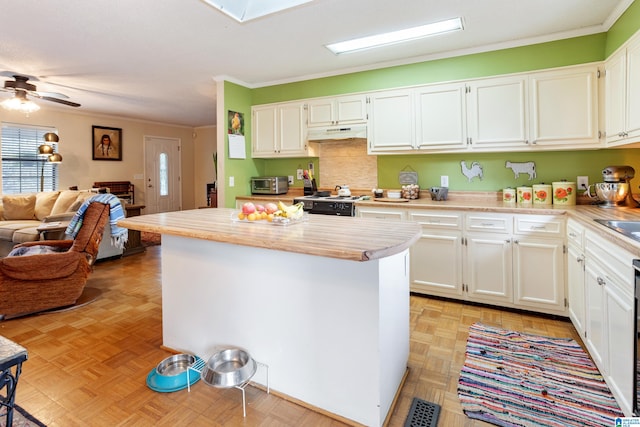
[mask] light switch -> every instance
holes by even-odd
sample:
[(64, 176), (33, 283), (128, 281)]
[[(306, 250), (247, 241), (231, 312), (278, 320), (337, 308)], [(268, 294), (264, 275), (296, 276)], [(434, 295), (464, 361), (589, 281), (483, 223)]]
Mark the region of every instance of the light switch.
[(443, 187), (448, 187), (449, 185), (449, 180), (448, 176), (441, 176), (441, 184), (439, 184)]
[(230, 176), (229, 179), (229, 187), (234, 187), (235, 183), (235, 181), (234, 176)]

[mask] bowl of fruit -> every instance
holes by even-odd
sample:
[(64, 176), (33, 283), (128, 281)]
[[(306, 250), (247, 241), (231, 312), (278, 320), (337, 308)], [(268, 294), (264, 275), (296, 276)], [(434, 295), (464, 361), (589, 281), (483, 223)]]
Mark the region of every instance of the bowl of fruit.
[(270, 203), (262, 204), (250, 202), (245, 202), (239, 211), (232, 212), (232, 221), (238, 222), (259, 223), (268, 223), (276, 225), (284, 225), (301, 221), (307, 218), (303, 209), (303, 203), (298, 203), (291, 205), (287, 205), (280, 201), (277, 203)]

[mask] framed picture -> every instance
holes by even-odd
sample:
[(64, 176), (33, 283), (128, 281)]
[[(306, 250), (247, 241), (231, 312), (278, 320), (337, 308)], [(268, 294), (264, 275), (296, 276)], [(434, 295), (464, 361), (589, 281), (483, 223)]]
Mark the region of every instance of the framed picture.
[(239, 112), (228, 110), (228, 134), (240, 135), (244, 135), (244, 114)]
[(118, 161), (122, 160), (122, 129), (94, 125), (92, 128), (92, 160), (114, 160)]

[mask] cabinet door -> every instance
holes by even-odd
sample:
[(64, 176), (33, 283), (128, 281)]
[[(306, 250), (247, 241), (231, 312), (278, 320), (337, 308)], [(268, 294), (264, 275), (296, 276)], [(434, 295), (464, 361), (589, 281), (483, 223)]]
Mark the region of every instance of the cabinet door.
[(468, 135), (471, 139), (471, 144), (473, 148), (492, 147), (521, 147), (527, 144), (528, 127), (527, 123), (528, 111), (528, 97), (526, 87), (526, 77), (517, 76), (511, 77), (486, 79), (475, 81), (469, 83), (469, 97), (467, 101), (468, 121)]
[(597, 66), (588, 66), (556, 71), (537, 73), (530, 76), (530, 84), (532, 105), (530, 143), (534, 145), (552, 145), (583, 146), (587, 147), (599, 145), (598, 130)]
[(640, 37), (639, 37), (627, 47), (627, 75), (626, 80), (627, 84), (626, 91), (626, 131), (629, 138), (634, 138), (640, 135)]
[(458, 212), (430, 210), (426, 211), (418, 210), (409, 210), (409, 219), (421, 224), (422, 230), (421, 238), (411, 247), (411, 290), (418, 293), (443, 296), (454, 298), (462, 298), (463, 293), (462, 284), (462, 222), (463, 214)]
[(465, 94), (466, 86), (460, 82), (459, 84), (452, 84), (428, 86), (417, 89), (415, 93), (416, 103), (416, 146), (420, 149), (438, 149), (465, 148), (467, 143), (466, 132), (466, 105)]
[(465, 280), (469, 299), (475, 301), (511, 304), (513, 300), (512, 285), (512, 256), (511, 241), (509, 237), (486, 233), (469, 233), (466, 239), (467, 243), (465, 269)]
[(606, 315), (609, 363), (608, 383), (618, 403), (625, 413), (631, 413), (633, 408), (634, 385), (633, 370), (633, 364), (636, 363), (635, 352), (634, 321), (635, 302), (632, 295), (622, 292), (608, 277), (604, 286), (606, 305), (605, 311)]
[(369, 153), (413, 150), (415, 137), (413, 99), (411, 90), (399, 90), (397, 91), (390, 91), (378, 92), (371, 95), (371, 115), (369, 143)]
[(607, 143), (613, 143), (624, 138), (625, 124), (625, 114), (626, 86), (625, 82), (626, 78), (626, 52), (623, 48), (622, 50), (609, 58), (605, 64), (605, 94), (606, 140)]
[(569, 316), (573, 324), (580, 336), (584, 339), (586, 328), (585, 324), (586, 318), (586, 295), (585, 290), (584, 255), (582, 251), (569, 244), (567, 256), (567, 264), (568, 308)]
[(585, 343), (591, 356), (603, 375), (608, 374), (608, 349), (607, 334), (605, 322), (605, 299), (602, 275), (595, 262), (589, 259), (585, 266), (585, 285), (587, 306), (586, 315), (586, 338)]
[(367, 97), (364, 95), (354, 95), (352, 96), (344, 96), (336, 98), (335, 102), (336, 120), (339, 125), (345, 124), (362, 123), (367, 121)]
[(462, 297), (462, 242), (461, 232), (441, 232), (427, 229), (423, 231), (421, 237), (411, 248), (411, 256), (410, 281), (411, 291), (424, 294), (444, 296), (458, 298)]
[(281, 157), (290, 156), (307, 156), (304, 123), (305, 112), (303, 103), (297, 102), (293, 103), (280, 104), (277, 109), (278, 111), (278, 137), (277, 152)]
[(253, 109), (252, 130), (252, 157), (272, 157), (277, 155), (276, 150), (276, 144), (277, 108), (274, 106), (268, 106), (266, 107), (257, 107)]
[(333, 125), (335, 120), (334, 103), (333, 98), (323, 98), (317, 99), (309, 100), (307, 104), (308, 123), (308, 127), (327, 126)]
[(518, 307), (537, 309), (564, 315), (565, 309), (564, 253), (563, 252), (564, 244), (562, 239), (548, 239), (518, 236), (514, 236), (514, 287), (515, 291), (514, 302)]

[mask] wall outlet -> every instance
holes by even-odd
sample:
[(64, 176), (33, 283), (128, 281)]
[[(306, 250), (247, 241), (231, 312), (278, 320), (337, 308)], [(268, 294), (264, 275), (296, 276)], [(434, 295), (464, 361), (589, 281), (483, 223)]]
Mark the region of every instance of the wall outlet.
[(578, 190), (585, 190), (588, 188), (589, 184), (588, 176), (578, 176), (577, 179), (577, 186)]
[(310, 174), (315, 175), (314, 168), (314, 164), (313, 162), (309, 162), (308, 165), (308, 170), (312, 173)]
[(441, 179), (440, 186), (444, 187), (448, 187), (449, 185), (449, 177), (447, 176), (441, 176), (440, 179)]
[[(302, 180), (303, 178), (303, 170), (301, 169), (297, 169), (297, 178), (298, 180)], [(291, 185), (291, 182), (290, 183)]]
[(234, 187), (235, 185), (235, 181), (234, 176), (229, 176), (229, 187)]
[[(288, 178), (288, 183), (289, 185), (293, 185), (294, 183), (294, 177), (293, 175), (289, 175)], [(302, 179), (301, 175), (299, 179)]]

